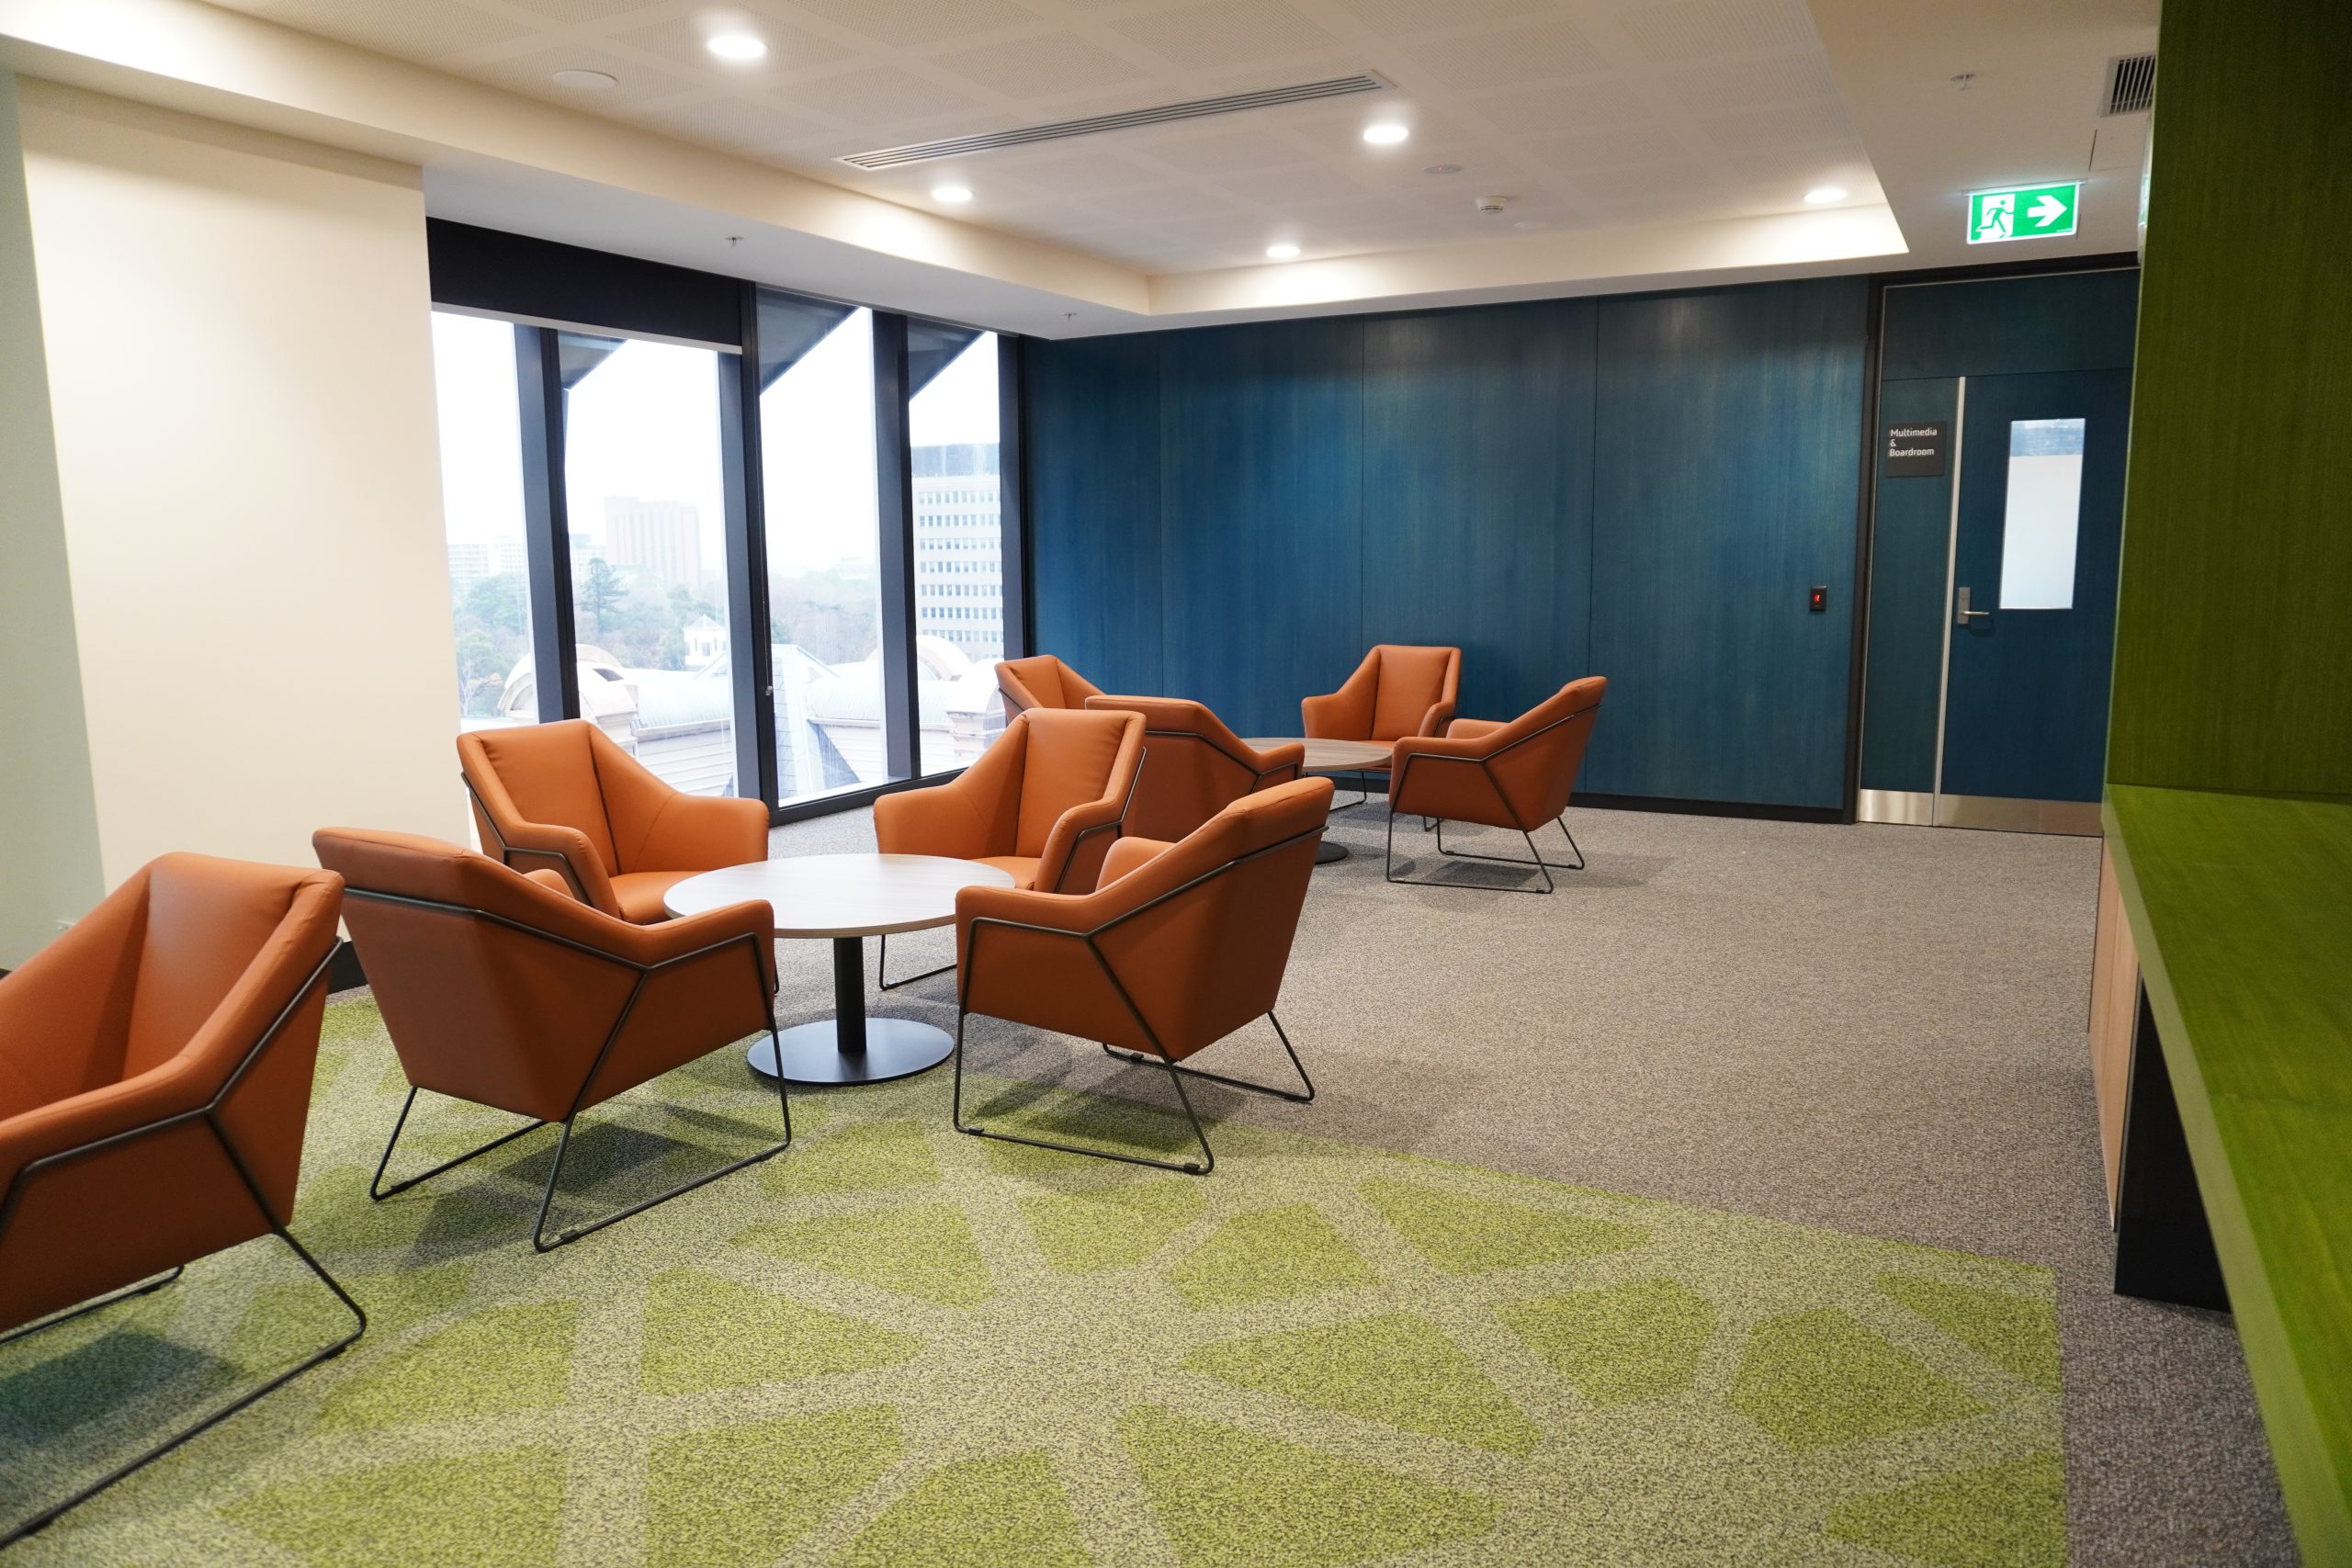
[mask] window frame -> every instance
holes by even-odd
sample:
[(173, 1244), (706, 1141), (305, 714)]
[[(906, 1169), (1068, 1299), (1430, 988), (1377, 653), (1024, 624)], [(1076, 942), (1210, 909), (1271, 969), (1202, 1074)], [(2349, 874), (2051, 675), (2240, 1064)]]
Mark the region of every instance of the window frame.
[[(729, 627), (738, 796), (761, 800), (775, 825), (865, 807), (883, 795), (938, 783), (961, 770), (921, 773), (912, 466), (908, 404), (910, 322), (995, 333), (999, 360), (1000, 515), (1005, 659), (1023, 657), (1030, 648), (1025, 489), (1022, 435), (1022, 340), (1017, 334), (743, 278), (728, 277), (434, 219), (427, 221), (433, 309), (507, 320), (514, 332), (522, 452), (526, 570), (539, 722), (579, 717), (580, 705), (564, 469), (565, 429), (557, 337), (563, 329), (693, 344), (736, 355), (732, 375), (721, 360), (720, 426)], [(876, 501), (887, 779), (779, 804), (760, 400), (759, 299), (763, 290), (873, 311)]]

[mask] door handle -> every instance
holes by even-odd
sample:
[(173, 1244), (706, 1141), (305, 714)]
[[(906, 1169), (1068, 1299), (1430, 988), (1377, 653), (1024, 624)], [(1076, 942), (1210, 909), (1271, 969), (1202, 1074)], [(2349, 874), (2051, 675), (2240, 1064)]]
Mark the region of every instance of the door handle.
[(1989, 618), (1993, 612), (1971, 609), (1971, 589), (1966, 586), (1960, 586), (1957, 591), (1955, 615), (1955, 624), (1964, 627), (1974, 618)]

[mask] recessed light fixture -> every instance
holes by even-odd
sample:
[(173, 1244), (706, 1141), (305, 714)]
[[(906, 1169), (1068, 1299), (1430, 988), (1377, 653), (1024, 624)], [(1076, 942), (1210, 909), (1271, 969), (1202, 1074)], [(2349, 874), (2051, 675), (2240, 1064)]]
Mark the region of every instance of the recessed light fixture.
[(933, 187), (931, 194), (935, 200), (950, 204), (960, 204), (971, 201), (973, 194), (969, 188), (957, 184), (943, 184)]
[(1265, 254), (1271, 260), (1284, 261), (1296, 258), (1301, 253), (1298, 244), (1287, 243), (1279, 243), (1268, 246)]
[(1457, 175), (1463, 171), (1463, 166), (1456, 164), (1447, 164), (1442, 163), (1426, 166), (1422, 171), (1425, 175), (1441, 176)]
[(746, 62), (760, 60), (767, 54), (768, 47), (763, 39), (752, 33), (741, 31), (729, 31), (713, 34), (706, 39), (706, 49), (716, 57), (729, 62)]
[(1849, 193), (1845, 188), (1833, 186), (1824, 186), (1808, 191), (1803, 198), (1807, 205), (1823, 206), (1834, 204), (1845, 200)]
[(1399, 122), (1381, 122), (1367, 127), (1362, 133), (1364, 142), (1379, 145), (1390, 145), (1403, 142), (1409, 138), (1409, 128)]
[(567, 88), (582, 91), (603, 91), (616, 85), (616, 77), (602, 71), (584, 69), (564, 69), (553, 72), (552, 78), (557, 85)]

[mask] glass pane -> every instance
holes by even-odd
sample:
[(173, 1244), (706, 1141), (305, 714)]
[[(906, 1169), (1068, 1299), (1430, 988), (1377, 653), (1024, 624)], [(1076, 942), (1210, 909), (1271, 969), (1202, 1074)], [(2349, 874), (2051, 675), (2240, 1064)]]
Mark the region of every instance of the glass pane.
[(882, 659), (872, 312), (763, 290), (760, 298), (761, 426), (779, 803), (888, 780)]
[[(1000, 481), (998, 339), (994, 333), (910, 327), (909, 428), (911, 454), (918, 690), (921, 700), (921, 768), (925, 774), (961, 768), (972, 761), (1004, 728), (1005, 718), (994, 671), (1005, 650)], [(934, 339), (937, 344), (919, 355), (914, 345)]]
[(504, 321), (437, 311), (432, 317), (442, 479), (458, 671), (457, 705), (461, 731), (537, 721), (538, 710), (530, 661), (530, 628), (514, 326)]
[(2072, 609), (2086, 421), (2072, 418), (2011, 422), (1999, 604), (2000, 609)]
[(696, 795), (736, 795), (731, 676), (728, 636), (720, 395), (736, 373), (737, 356), (708, 349), (564, 332), (558, 346), (565, 395), (565, 476), (581, 712), (675, 788)]

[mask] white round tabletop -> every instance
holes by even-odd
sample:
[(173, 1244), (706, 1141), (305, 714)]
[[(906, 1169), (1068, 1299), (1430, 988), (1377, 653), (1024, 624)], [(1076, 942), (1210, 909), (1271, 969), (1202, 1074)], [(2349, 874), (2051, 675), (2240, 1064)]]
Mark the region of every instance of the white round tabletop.
[(943, 857), (896, 854), (846, 853), (768, 860), (701, 874), (675, 884), (665, 896), (665, 906), (673, 916), (691, 915), (750, 900), (765, 900), (772, 908), (774, 934), (780, 938), (842, 938), (904, 932), (944, 925), (954, 919), (956, 892), (967, 886), (1012, 887), (1015, 879), (1001, 869), (976, 862)]
[(1308, 770), (1351, 771), (1390, 760), (1390, 744), (1323, 738), (1272, 737), (1268, 738), (1245, 738), (1244, 743), (1261, 750), (1283, 745), (1301, 744), (1305, 751), (1304, 766)]

